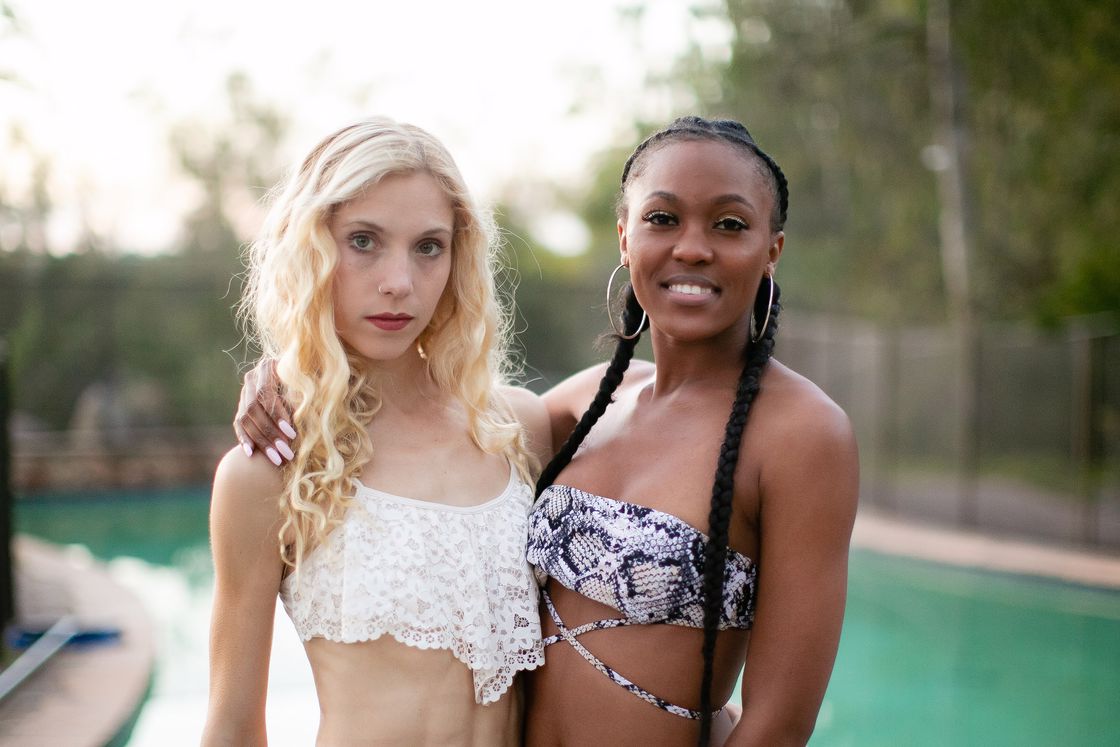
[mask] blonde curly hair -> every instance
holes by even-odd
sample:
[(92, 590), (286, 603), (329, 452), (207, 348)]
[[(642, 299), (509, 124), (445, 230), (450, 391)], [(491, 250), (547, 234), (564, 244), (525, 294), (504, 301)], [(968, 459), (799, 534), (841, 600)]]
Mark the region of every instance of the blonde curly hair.
[(452, 203), (454, 218), (450, 278), (431, 321), (419, 338), (433, 382), (464, 405), (471, 440), (486, 453), (504, 455), (527, 482), (537, 466), (525, 446), (522, 429), (496, 391), (509, 372), (507, 345), (510, 315), (498, 302), (494, 278), (497, 267), (498, 237), (490, 215), (475, 205), (450, 154), (438, 140), (419, 127), (379, 117), (358, 121), (333, 133), (318, 144), (295, 171), (275, 189), (260, 238), (246, 248), (247, 284), (238, 309), (248, 337), (258, 345), (263, 358), (274, 360), (300, 435), (295, 458), (285, 469), (285, 486), (281, 499), (282, 525), (279, 533), (282, 559), (293, 568), (341, 521), (356, 479), (374, 451), (366, 428), (381, 405), (376, 368), (347, 350), (335, 329), (332, 287), (339, 254), (327, 225), (336, 210), (388, 175), (424, 172), (434, 177)]

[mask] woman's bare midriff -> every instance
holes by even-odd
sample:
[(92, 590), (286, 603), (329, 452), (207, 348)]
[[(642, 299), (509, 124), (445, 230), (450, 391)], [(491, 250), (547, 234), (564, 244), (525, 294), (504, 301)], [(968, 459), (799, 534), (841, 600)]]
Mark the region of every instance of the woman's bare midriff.
[[(546, 667), (527, 674), (527, 700), (526, 746), (531, 747), (571, 747), (590, 744), (608, 744), (623, 747), (652, 745), (693, 745), (696, 741), (700, 722), (663, 711), (611, 681), (563, 640), (546, 648)], [(590, 632), (579, 637), (580, 642), (625, 677), (670, 702), (690, 708), (697, 708), (703, 660), (700, 656), (702, 630), (663, 624), (628, 626)], [(712, 699), (715, 708), (728, 700), (735, 685), (749, 641), (749, 631), (723, 631), (717, 643)], [(618, 616), (618, 612), (550, 581), (548, 589), (568, 628), (588, 622)], [(712, 746), (725, 742), (740, 711), (726, 708), (712, 721)], [(542, 605), (542, 630), (545, 637), (557, 631)]]
[(446, 650), (412, 648), (386, 635), (376, 640), (349, 644), (315, 638), (305, 643), (318, 694), (321, 716), (317, 747), (365, 747), (398, 745), (474, 747), (517, 746), (520, 735), (520, 705), (515, 685), (496, 702), (485, 705), (476, 704), (471, 670)]

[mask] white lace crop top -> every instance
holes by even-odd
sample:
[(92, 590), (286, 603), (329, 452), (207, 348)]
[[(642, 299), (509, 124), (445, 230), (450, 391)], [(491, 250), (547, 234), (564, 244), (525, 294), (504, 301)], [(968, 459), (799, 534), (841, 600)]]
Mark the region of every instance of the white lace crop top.
[(387, 634), (403, 644), (423, 649), (446, 649), (472, 670), (476, 703), (493, 703), (509, 688), (517, 671), (537, 668), (544, 662), (538, 611), (538, 587), (525, 558), (528, 516), (534, 494), (512, 469), (509, 483), (500, 495), (478, 506), (460, 507), (396, 496), (357, 483), (354, 500), (339, 526), (303, 560), (298, 571), (283, 580), (280, 591), (282, 602), (302, 640), (318, 637), (345, 644), (375, 639)]

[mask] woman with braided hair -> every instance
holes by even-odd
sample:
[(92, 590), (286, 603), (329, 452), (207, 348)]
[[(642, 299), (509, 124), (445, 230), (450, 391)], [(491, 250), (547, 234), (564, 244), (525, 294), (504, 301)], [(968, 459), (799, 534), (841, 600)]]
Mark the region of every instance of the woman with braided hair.
[[(774, 272), (783, 249), (788, 192), (783, 172), (738, 122), (685, 117), (647, 138), (625, 163), (617, 205), (620, 264), (610, 278), (629, 270), (612, 361), (575, 374), (545, 394), (554, 444), (563, 444), (538, 481), (538, 499), (530, 517), (527, 555), (541, 583), (545, 665), (527, 676), (526, 745), (804, 745), (813, 729), (837, 650), (845, 602), (848, 545), (857, 501), (858, 466), (855, 442), (846, 415), (814, 385), (772, 358), (781, 305)], [(276, 402), (274, 383), (250, 377), (237, 421), (266, 423)], [(651, 337), (654, 362), (630, 361), (642, 333)], [(742, 710), (728, 701), (742, 672)]]
[[(540, 477), (526, 553), (541, 582), (546, 665), (528, 678), (527, 745), (770, 745), (803, 744), (809, 739), (830, 676), (843, 619), (848, 545), (857, 499), (858, 468), (855, 444), (847, 418), (817, 387), (771, 358), (780, 308), (774, 271), (782, 251), (788, 198), (785, 176), (738, 122), (686, 117), (647, 138), (625, 164), (617, 207), (621, 262), (631, 275), (616, 350), (610, 363), (578, 373), (546, 394), (555, 443), (564, 444)], [(639, 336), (647, 328), (652, 341), (654, 363), (629, 362)], [(726, 707), (744, 663), (742, 713), (736, 724)]]

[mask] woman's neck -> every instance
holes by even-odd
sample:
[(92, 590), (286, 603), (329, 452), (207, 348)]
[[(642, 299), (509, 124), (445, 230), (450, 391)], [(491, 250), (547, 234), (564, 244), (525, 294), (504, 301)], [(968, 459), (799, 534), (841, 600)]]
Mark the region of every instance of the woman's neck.
[(441, 403), (445, 398), (445, 393), (441, 391), (431, 375), (426, 361), (415, 350), (391, 361), (370, 361), (369, 365), (381, 397), (382, 407), (406, 413), (413, 412), (430, 407), (432, 403)]
[(655, 376), (652, 397), (668, 396), (686, 390), (701, 388), (733, 386), (744, 366), (745, 348), (743, 339), (735, 333), (697, 342), (680, 342), (651, 330), (651, 342), (654, 354)]

